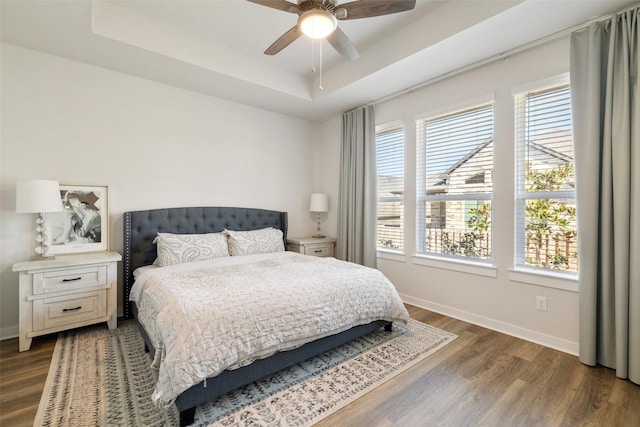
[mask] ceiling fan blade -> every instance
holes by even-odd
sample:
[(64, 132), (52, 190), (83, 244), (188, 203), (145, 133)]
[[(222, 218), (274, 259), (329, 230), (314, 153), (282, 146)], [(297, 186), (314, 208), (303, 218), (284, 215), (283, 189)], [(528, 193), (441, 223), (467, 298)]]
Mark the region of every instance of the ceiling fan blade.
[(289, 45), (303, 34), (300, 28), (296, 25), (285, 33), (279, 38), (270, 46), (266, 49), (264, 53), (268, 55), (275, 55)]
[(298, 13), (298, 9), (297, 5), (288, 1), (284, 0), (246, 0), (248, 1), (268, 7), (293, 13)]
[(359, 54), (356, 48), (348, 37), (340, 28), (336, 28), (336, 30), (325, 39), (341, 54), (341, 55), (350, 60), (354, 60), (359, 58)]
[[(336, 9), (336, 18), (343, 20), (356, 19), (379, 16), (397, 13), (414, 9), (417, 0), (360, 0), (339, 5)], [(343, 13), (341, 9), (346, 9), (346, 17), (340, 17)]]

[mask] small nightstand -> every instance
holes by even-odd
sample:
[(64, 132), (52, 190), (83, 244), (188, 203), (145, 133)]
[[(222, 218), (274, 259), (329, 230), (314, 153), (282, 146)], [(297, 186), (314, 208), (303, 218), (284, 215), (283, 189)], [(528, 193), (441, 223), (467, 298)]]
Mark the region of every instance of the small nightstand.
[(335, 238), (328, 237), (322, 238), (305, 237), (303, 238), (287, 238), (287, 250), (300, 253), (302, 254), (323, 257), (330, 257), (334, 256), (334, 251), (336, 242)]
[(96, 323), (107, 322), (109, 329), (115, 329), (117, 325), (117, 263), (122, 257), (116, 251), (73, 255), (61, 255), (51, 259), (18, 262), (13, 265), (13, 271), (19, 272), (19, 351), (29, 350), (33, 337)]

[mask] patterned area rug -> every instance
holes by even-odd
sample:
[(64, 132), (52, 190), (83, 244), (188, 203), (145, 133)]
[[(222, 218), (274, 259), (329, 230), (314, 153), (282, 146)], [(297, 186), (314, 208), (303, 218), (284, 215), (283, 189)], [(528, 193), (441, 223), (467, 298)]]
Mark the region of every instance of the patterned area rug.
[[(394, 324), (393, 332), (377, 331), (200, 406), (196, 410), (194, 426), (309, 426), (328, 416), (426, 357), (455, 339), (455, 335), (411, 319), (407, 325)], [(85, 328), (60, 334), (54, 352), (48, 376), (34, 426), (178, 426), (178, 414), (175, 408), (165, 411), (154, 406), (150, 399), (154, 387), (155, 373), (150, 366), (150, 359), (143, 349), (143, 341), (133, 321), (123, 321), (114, 332), (104, 327)]]

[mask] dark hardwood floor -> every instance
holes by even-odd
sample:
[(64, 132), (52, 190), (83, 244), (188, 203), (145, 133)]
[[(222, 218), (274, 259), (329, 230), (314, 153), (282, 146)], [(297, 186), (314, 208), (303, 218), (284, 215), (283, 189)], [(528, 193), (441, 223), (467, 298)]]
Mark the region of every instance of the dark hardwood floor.
[[(624, 427), (640, 426), (640, 387), (628, 381), (616, 378), (614, 371), (606, 368), (591, 368), (582, 364), (573, 356), (419, 308), (407, 306), (413, 318), (459, 335), (458, 339), (416, 365), (317, 424), (321, 426), (458, 426), (601, 426)], [(32, 426), (47, 374), (56, 339), (55, 335), (35, 338), (30, 351), (19, 353), (17, 338), (0, 342), (0, 426)]]

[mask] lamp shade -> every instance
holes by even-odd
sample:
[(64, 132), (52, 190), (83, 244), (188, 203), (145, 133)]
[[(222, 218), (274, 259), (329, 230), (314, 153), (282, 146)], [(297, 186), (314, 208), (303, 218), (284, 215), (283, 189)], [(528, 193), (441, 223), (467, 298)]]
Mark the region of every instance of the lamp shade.
[(310, 206), (309, 210), (312, 212), (328, 212), (328, 195), (321, 193), (312, 193), (310, 201)]
[(309, 37), (315, 39), (323, 39), (335, 31), (337, 27), (337, 21), (334, 15), (323, 9), (313, 9), (301, 14), (298, 21), (298, 25), (303, 33)]
[(27, 181), (18, 181), (16, 188), (16, 212), (21, 213), (33, 213), (56, 212), (62, 210), (62, 205), (59, 184), (57, 181), (49, 180), (31, 180)]

